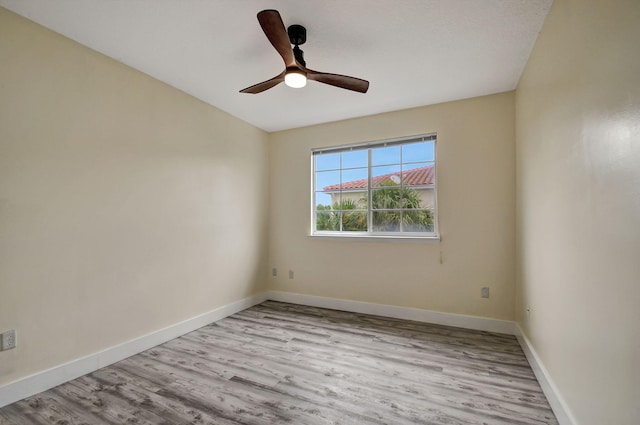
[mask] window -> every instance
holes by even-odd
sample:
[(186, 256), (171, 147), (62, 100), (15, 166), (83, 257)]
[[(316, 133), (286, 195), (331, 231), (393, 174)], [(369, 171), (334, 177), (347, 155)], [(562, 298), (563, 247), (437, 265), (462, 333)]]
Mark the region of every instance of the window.
[(435, 134), (417, 137), (313, 150), (313, 208), (312, 227), (314, 235), (387, 236), (437, 237)]

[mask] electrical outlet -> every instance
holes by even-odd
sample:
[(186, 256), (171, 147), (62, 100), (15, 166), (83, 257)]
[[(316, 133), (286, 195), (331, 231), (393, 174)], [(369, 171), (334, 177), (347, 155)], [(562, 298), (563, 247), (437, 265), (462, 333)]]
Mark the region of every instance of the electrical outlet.
[(289, 279), (293, 279), (294, 277), (294, 272), (293, 270), (289, 270)]
[(12, 331), (8, 331), (1, 334), (1, 349), (2, 351), (12, 349), (16, 347), (16, 331), (14, 330), (10, 330)]
[(277, 276), (277, 268), (272, 268), (272, 276), (275, 277)]
[(489, 298), (490, 294), (489, 289), (489, 287), (482, 287), (481, 290), (481, 297), (484, 298)]

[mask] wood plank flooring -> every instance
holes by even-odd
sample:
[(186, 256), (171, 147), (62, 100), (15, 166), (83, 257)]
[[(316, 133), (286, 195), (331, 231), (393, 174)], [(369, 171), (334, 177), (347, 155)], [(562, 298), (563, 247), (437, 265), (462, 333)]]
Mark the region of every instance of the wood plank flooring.
[(558, 424), (516, 339), (512, 336), (267, 301), (179, 338), (57, 387), (0, 409), (0, 424), (214, 424), (218, 425), (259, 424), (448, 424)]

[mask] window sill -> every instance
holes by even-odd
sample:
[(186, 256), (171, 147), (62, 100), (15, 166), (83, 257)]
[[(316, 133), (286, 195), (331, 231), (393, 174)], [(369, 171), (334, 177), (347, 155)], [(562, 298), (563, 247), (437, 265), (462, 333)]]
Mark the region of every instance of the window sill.
[(307, 236), (313, 239), (331, 239), (335, 240), (342, 239), (349, 240), (372, 241), (393, 241), (414, 242), (437, 243), (441, 241), (441, 236), (428, 236), (406, 235), (372, 235), (342, 234), (323, 234), (313, 233)]

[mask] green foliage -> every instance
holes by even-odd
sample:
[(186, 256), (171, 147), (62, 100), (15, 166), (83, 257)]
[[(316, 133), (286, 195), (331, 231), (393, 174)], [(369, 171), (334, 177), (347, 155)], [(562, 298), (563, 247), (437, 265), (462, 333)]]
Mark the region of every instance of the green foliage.
[(333, 210), (332, 205), (317, 205), (316, 222), (316, 229), (320, 231), (340, 231), (339, 220), (339, 213)]
[(317, 215), (316, 229), (320, 231), (340, 231), (340, 223), (342, 220), (342, 230), (347, 231), (367, 231), (367, 216), (366, 212), (358, 211), (349, 212), (349, 210), (357, 210), (359, 206), (354, 200), (349, 199), (345, 199), (339, 203), (335, 202), (332, 206), (328, 205), (317, 205)]
[[(431, 211), (422, 209), (420, 195), (415, 189), (398, 186), (394, 181), (372, 191), (372, 199), (373, 217), (372, 230), (378, 232), (389, 232), (400, 231), (401, 227), (403, 231), (418, 232), (433, 231), (433, 215)], [(367, 213), (363, 211), (349, 211), (353, 210), (368, 210), (368, 199), (366, 194), (356, 202), (350, 199), (346, 199), (332, 205), (317, 205), (317, 218), (316, 227), (317, 231), (341, 231), (340, 223), (343, 231), (367, 231)]]
[[(367, 213), (363, 211), (357, 211), (351, 212), (343, 211), (342, 218), (342, 225), (344, 231), (367, 231)], [(349, 199), (345, 199), (342, 203), (342, 210), (353, 210), (358, 209), (358, 204), (354, 201)]]
[[(431, 211), (427, 210), (421, 210), (422, 206), (419, 194), (415, 189), (407, 187), (402, 188), (393, 183), (385, 184), (382, 189), (373, 189), (372, 194), (373, 221), (372, 225), (373, 231), (381, 232), (400, 231), (401, 225), (404, 231), (421, 232), (433, 230), (433, 215)], [(367, 202), (366, 195), (361, 201)]]

